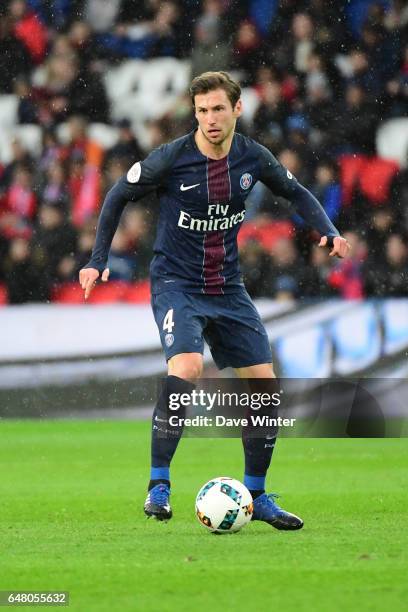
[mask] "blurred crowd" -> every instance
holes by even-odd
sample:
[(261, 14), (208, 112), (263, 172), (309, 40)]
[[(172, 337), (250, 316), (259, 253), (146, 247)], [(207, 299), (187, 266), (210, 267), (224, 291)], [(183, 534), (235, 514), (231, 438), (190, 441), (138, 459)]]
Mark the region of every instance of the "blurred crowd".
[[(17, 138), (13, 143), (12, 160), (0, 165), (0, 283), (6, 288), (9, 303), (51, 300), (58, 285), (75, 281), (80, 268), (90, 259), (99, 207), (107, 190), (135, 161), (144, 157), (149, 149), (194, 128), (194, 119), (187, 94), (169, 111), (149, 124), (150, 147), (143, 146), (127, 116), (113, 122), (103, 74), (127, 59), (147, 59), (167, 56), (191, 60), (191, 75), (214, 69), (229, 70), (258, 100), (251, 120), (240, 120), (238, 130), (265, 144), (296, 177), (316, 195), (332, 220), (353, 246), (351, 257), (342, 261), (330, 259), (327, 249), (318, 248), (316, 237), (293, 212), (289, 203), (276, 197), (259, 184), (248, 199), (247, 216), (240, 242), (241, 263), (247, 288), (252, 296), (297, 299), (338, 296), (351, 299), (376, 296), (408, 296), (408, 171), (390, 163), (386, 166), (376, 159), (375, 135), (379, 126), (389, 119), (408, 116), (408, 4), (402, 0), (339, 0), (333, 3), (321, 0), (146, 0), (138, 2), (127, 0), (12, 0), (0, 6), (0, 94), (18, 95), (18, 123), (42, 126), (42, 148), (38, 156), (31, 155)], [(128, 205), (112, 245), (109, 263), (111, 279), (132, 282), (147, 278), (158, 210), (156, 194), (151, 194), (135, 205)], [(114, 146), (105, 149), (90, 137), (87, 128), (92, 121), (116, 125), (120, 138)], [(358, 162), (351, 181), (346, 181), (349, 166)], [(381, 189), (376, 189), (375, 178), (380, 174), (384, 178)], [(60, 139), (60, 125), (65, 125), (65, 139)]]

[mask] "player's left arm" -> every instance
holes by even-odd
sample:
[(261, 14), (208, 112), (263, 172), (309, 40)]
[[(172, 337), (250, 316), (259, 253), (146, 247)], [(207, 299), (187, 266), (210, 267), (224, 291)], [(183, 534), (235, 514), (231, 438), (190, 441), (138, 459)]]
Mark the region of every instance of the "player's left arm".
[(277, 160), (266, 148), (259, 145), (261, 150), (260, 157), (261, 171), (260, 180), (277, 195), (285, 198), (291, 201), (295, 208), (297, 213), (300, 214), (308, 225), (319, 232), (322, 237), (318, 245), (322, 247), (327, 246), (330, 248), (330, 256), (336, 256), (342, 258), (346, 256), (350, 250), (350, 246), (346, 239), (340, 236), (339, 232), (329, 218), (321, 205), (311, 192), (298, 182), (296, 178), (283, 166)]

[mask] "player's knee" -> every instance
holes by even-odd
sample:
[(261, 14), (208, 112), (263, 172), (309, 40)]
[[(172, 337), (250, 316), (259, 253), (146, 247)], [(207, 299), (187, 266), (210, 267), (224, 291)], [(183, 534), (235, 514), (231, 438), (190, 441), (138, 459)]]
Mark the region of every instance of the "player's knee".
[(201, 377), (202, 373), (202, 368), (201, 364), (186, 364), (181, 367), (177, 368), (176, 372), (171, 373), (178, 377), (191, 382), (195, 382)]
[(169, 360), (168, 365), (168, 373), (177, 377), (194, 382), (202, 376), (203, 368), (203, 363), (202, 356), (198, 354), (187, 354), (183, 355), (178, 355)]
[(272, 363), (266, 363), (257, 365), (240, 368), (236, 368), (235, 370), (237, 374), (240, 378), (244, 378), (253, 379), (251, 378), (260, 379), (276, 379)]

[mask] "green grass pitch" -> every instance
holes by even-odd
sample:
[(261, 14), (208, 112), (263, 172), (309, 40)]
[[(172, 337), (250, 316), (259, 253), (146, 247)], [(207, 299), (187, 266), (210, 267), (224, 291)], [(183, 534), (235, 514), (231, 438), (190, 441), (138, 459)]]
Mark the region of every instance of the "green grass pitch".
[(212, 477), (226, 475), (242, 479), (242, 456), (240, 439), (183, 439), (173, 464), (173, 518), (168, 524), (146, 519), (142, 510), (148, 471), (149, 447), (149, 424), (145, 422), (70, 421), (0, 422), (0, 551), (0, 590), (70, 590), (70, 610), (99, 611), (158, 610), (162, 611), (207, 610), (267, 610), (326, 611), (404, 610), (408, 602), (407, 530), (408, 484), (408, 440), (285, 439), (278, 444), (268, 482), (270, 490), (283, 494), (282, 506), (303, 516), (306, 527), (298, 532), (279, 532), (265, 524), (251, 523), (241, 533), (217, 537), (207, 532), (194, 517), (194, 498), (200, 486)]

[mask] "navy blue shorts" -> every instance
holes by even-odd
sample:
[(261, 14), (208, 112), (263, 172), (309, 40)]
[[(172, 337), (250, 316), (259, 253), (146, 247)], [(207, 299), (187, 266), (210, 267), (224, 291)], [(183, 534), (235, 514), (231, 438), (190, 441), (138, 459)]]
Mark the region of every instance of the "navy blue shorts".
[(223, 295), (204, 295), (170, 291), (152, 295), (152, 308), (167, 361), (179, 353), (204, 352), (204, 339), (208, 344), (213, 358), (219, 370), (228, 367), (238, 368), (272, 362), (271, 349), (265, 329), (259, 315), (246, 290), (242, 288), (238, 293)]

